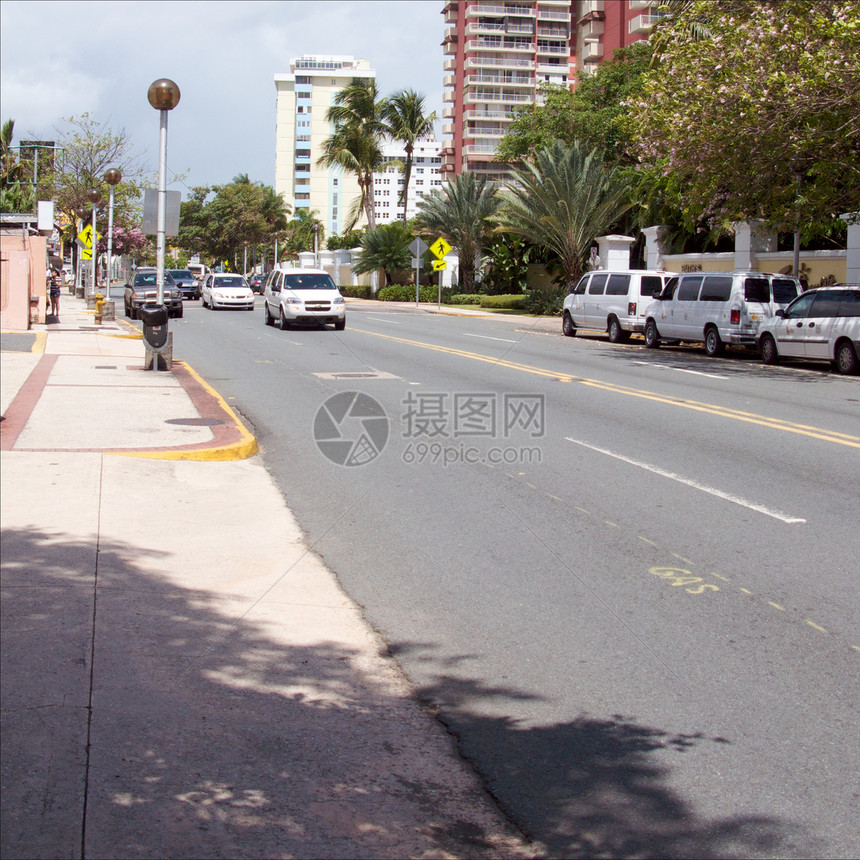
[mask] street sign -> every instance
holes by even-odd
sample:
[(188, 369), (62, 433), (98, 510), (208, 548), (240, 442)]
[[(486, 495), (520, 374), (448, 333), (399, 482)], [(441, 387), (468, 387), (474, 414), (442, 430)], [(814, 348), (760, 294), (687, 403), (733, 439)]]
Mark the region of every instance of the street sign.
[(446, 242), (444, 238), (440, 237), (430, 247), (430, 251), (440, 260), (446, 256), (451, 250), (451, 246)]
[(441, 271), (446, 270), (447, 265), (445, 259), (440, 259), (432, 261), (433, 271)]
[[(92, 225), (89, 224), (80, 231), (76, 237), (84, 248), (92, 248)], [(97, 233), (96, 234), (96, 243), (102, 239), (102, 235)]]
[[(421, 257), (428, 247), (426, 243), (421, 238), (417, 238), (409, 245), (409, 249), (415, 258)], [(421, 264), (413, 261), (413, 262), (413, 267)]]
[(85, 246), (81, 252), (81, 260), (92, 260), (92, 251), (91, 247), (87, 247)]
[(422, 265), (422, 261), (420, 257), (413, 257), (411, 261), (411, 264), (412, 268), (418, 268)]

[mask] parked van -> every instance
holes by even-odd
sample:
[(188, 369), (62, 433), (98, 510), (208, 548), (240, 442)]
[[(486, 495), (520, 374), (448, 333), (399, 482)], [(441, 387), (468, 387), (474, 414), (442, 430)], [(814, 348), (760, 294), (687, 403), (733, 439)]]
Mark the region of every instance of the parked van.
[(203, 280), (210, 270), (207, 266), (198, 263), (198, 264), (191, 263), (186, 266), (186, 270), (190, 271), (199, 284), (197, 285), (202, 285)]
[(760, 324), (775, 314), (776, 309), (785, 307), (803, 291), (799, 280), (789, 276), (745, 271), (741, 272), (707, 272), (685, 273), (669, 279), (664, 290), (646, 307), (644, 335), (647, 347), (658, 348), (662, 340), (704, 343), (708, 356), (718, 356), (727, 344), (755, 347)]
[(858, 374), (860, 368), (860, 285), (842, 285), (833, 287), (814, 289), (803, 294), (784, 310), (778, 309), (775, 316), (763, 323), (759, 332), (758, 345), (764, 364), (777, 364), (781, 358), (797, 358), (815, 361), (828, 361), (842, 374)]
[(578, 328), (607, 332), (612, 343), (627, 341), (632, 332), (643, 332), (645, 324), (645, 308), (654, 296), (663, 290), (671, 274), (663, 271), (630, 270), (622, 271), (595, 270), (584, 275), (576, 285), (572, 286), (564, 302), (562, 329), (565, 336), (574, 336)]

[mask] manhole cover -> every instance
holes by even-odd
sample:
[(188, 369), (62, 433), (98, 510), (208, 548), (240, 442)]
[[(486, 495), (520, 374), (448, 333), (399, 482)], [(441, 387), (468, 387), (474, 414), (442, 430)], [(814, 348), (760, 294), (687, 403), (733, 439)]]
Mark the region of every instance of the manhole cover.
[(205, 418), (180, 418), (178, 419), (169, 419), (164, 423), (187, 426), (216, 426), (225, 424), (224, 420)]

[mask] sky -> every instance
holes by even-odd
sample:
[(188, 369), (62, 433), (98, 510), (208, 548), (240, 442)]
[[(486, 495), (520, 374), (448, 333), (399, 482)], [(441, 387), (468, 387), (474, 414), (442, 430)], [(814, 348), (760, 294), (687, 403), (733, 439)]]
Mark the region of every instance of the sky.
[(300, 2), (205, 0), (118, 0), (40, 2), (32, 0), (1, 0), (0, 5), (0, 121), (15, 120), (14, 145), (23, 139), (55, 140), (66, 118), (87, 113), (116, 133), (125, 130), (147, 173), (156, 176), (158, 164), (159, 114), (147, 101), (149, 84), (161, 78), (173, 79), (181, 90), (180, 102), (169, 115), (167, 160), (169, 188), (181, 191), (185, 199), (188, 187), (228, 183), (238, 174), (247, 173), (251, 180), (274, 186), (275, 134), (275, 73), (290, 73), (289, 59), (307, 54), (347, 55), (368, 60), (383, 96), (408, 87), (426, 95), (426, 110), (442, 115), (444, 21), (441, 0), (307, 0)]

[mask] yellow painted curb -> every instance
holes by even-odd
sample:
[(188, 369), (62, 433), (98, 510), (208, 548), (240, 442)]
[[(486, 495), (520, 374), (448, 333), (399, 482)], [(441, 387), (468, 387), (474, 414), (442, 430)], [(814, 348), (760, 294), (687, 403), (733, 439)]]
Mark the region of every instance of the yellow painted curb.
[(240, 441), (229, 445), (201, 449), (146, 452), (141, 451), (105, 452), (113, 455), (149, 459), (202, 461), (232, 461), (250, 458), (260, 451), (257, 440), (247, 429), (221, 395), (200, 377), (192, 367), (184, 362), (175, 362), (182, 365), (209, 394), (215, 398), (223, 411), (227, 413), (234, 423), (242, 437)]

